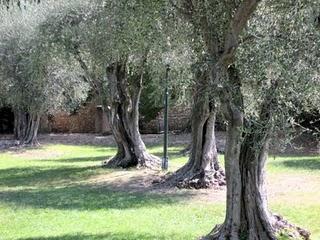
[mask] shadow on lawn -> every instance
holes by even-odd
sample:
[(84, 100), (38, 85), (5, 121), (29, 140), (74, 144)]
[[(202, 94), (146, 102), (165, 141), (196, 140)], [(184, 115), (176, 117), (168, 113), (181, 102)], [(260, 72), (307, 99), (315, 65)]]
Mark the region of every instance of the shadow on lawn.
[(80, 157), (76, 158), (60, 159), (52, 159), (38, 160), (41, 161), (58, 162), (67, 162), (71, 163), (82, 162), (91, 162), (95, 161), (97, 162), (101, 162), (112, 157), (111, 155), (105, 155), (107, 156), (91, 157)]
[(109, 186), (75, 185), (77, 186), (68, 186), (60, 188), (55, 188), (36, 190), (0, 191), (0, 201), (22, 207), (46, 208), (63, 210), (67, 209), (84, 210), (115, 209), (120, 209), (137, 208), (171, 204), (181, 201), (194, 195), (186, 192), (171, 193), (133, 192), (122, 190), (116, 190)]
[(289, 158), (293, 156), (286, 156), (286, 160), (274, 162), (270, 163), (275, 166), (283, 166), (289, 168), (297, 169), (297, 170), (301, 169), (306, 170), (313, 170), (315, 171), (320, 170), (320, 156), (318, 157), (312, 157), (310, 158), (306, 157), (302, 157), (299, 159), (298, 160), (296, 156), (293, 157), (296, 159), (291, 159)]
[[(185, 155), (181, 154), (181, 149), (170, 149), (169, 147), (168, 152), (169, 156), (172, 157), (182, 157)], [(154, 151), (152, 151), (152, 148), (147, 150), (154, 155), (161, 157), (163, 156), (163, 151), (158, 151), (160, 150)]]
[[(78, 180), (84, 180), (97, 173), (97, 171), (102, 168), (100, 166), (82, 167), (69, 167), (65, 166), (63, 167), (55, 168), (47, 169), (49, 168), (39, 167), (18, 168), (0, 169), (0, 186), (10, 187), (33, 186), (41, 186), (56, 185), (62, 182), (68, 182)], [(105, 173), (108, 173), (108, 170), (105, 170)]]
[[(91, 167), (61, 167), (52, 169), (35, 167), (23, 168), (13, 168), (0, 170), (0, 186), (7, 187), (16, 187), (18, 190), (12, 190), (0, 191), (0, 201), (22, 207), (29, 206), (36, 208), (67, 209), (92, 210), (101, 209), (118, 209), (137, 208), (149, 206), (171, 204), (189, 197), (191, 193), (153, 193), (150, 188), (143, 186), (144, 178), (140, 176), (130, 176), (130, 171), (126, 172), (104, 169), (99, 166)], [(83, 181), (103, 172), (103, 180), (108, 178), (108, 181), (103, 181), (100, 185), (95, 182), (91, 182), (91, 184), (83, 183)], [(127, 181), (121, 181), (121, 178), (127, 174)], [(129, 185), (133, 183), (137, 183), (138, 187)], [(25, 187), (32, 187), (32, 189), (20, 189)]]
[(296, 160), (287, 160), (282, 162), (282, 166), (283, 164), (286, 168), (287, 167), (299, 169), (312, 170), (320, 170), (320, 156), (319, 158), (315, 158)]
[(127, 232), (123, 233), (118, 233), (96, 234), (90, 235), (84, 234), (70, 235), (66, 235), (51, 237), (40, 237), (24, 238), (20, 238), (16, 240), (105, 240), (109, 239), (116, 240), (151, 240), (155, 239), (159, 240), (176, 239), (188, 239), (191, 237), (187, 235), (184, 236), (180, 234), (179, 235), (175, 234), (175, 235), (170, 234), (166, 235), (151, 235), (146, 233), (144, 234), (139, 234), (130, 232)]

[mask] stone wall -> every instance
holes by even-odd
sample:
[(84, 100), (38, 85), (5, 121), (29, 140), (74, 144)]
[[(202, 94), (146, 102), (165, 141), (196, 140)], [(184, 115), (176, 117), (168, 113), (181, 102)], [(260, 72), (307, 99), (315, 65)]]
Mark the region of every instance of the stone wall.
[[(175, 132), (189, 131), (190, 129), (191, 111), (192, 111), (191, 107), (187, 106), (177, 106), (169, 108), (168, 120), (169, 130), (170, 131), (177, 131)], [(162, 132), (164, 128), (164, 111), (161, 111), (156, 118), (148, 122), (144, 122), (142, 117), (142, 121), (140, 123), (140, 129), (141, 133), (147, 134), (158, 133)]]
[[(80, 110), (73, 114), (65, 112), (58, 112), (52, 115), (43, 117), (41, 121), (41, 133), (47, 133), (51, 132), (56, 133), (94, 133), (109, 134), (111, 133), (107, 118), (102, 106), (98, 106), (94, 103), (90, 103), (80, 109)], [(169, 131), (184, 131), (190, 127), (191, 107), (174, 107), (169, 110)], [(163, 131), (164, 119), (164, 114), (162, 110), (155, 119), (147, 122), (143, 121), (143, 117), (141, 118), (140, 125), (140, 132), (146, 134), (159, 133)]]
[(67, 112), (58, 112), (49, 116), (43, 117), (41, 123), (41, 132), (67, 133), (109, 133), (110, 129), (107, 124), (106, 116), (102, 111), (101, 107), (97, 107), (95, 103), (93, 102), (82, 107), (75, 113), (71, 114)]
[[(42, 117), (40, 132), (45, 133), (53, 132), (54, 133), (94, 133), (109, 134), (111, 133), (109, 125), (108, 126), (107, 116), (101, 104), (97, 106), (94, 102), (80, 108), (77, 112), (72, 114), (65, 112), (58, 112), (49, 116)], [(183, 106), (169, 108), (169, 130), (179, 132), (190, 129), (191, 107)], [(164, 113), (162, 110), (155, 119), (147, 122), (143, 121), (143, 115), (140, 122), (140, 129), (141, 133), (148, 134), (159, 133), (163, 131), (164, 119)]]

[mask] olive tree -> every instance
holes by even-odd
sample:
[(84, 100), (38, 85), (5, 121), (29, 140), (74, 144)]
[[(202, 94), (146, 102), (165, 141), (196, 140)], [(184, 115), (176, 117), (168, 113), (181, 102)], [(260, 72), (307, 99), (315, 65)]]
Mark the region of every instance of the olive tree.
[[(218, 61), (212, 67), (212, 78), (221, 98), (223, 113), (228, 122), (227, 145), (225, 157), (226, 163), (227, 189), (227, 209), (225, 222), (213, 230), (207, 239), (277, 239), (282, 233), (296, 239), (310, 237), (308, 232), (287, 222), (280, 216), (270, 213), (267, 206), (267, 195), (265, 189), (265, 164), (268, 157), (269, 144), (274, 132), (285, 126), (296, 113), (315, 102), (319, 97), (319, 80), (316, 66), (319, 62), (316, 48), (318, 36), (314, 24), (314, 16), (311, 10), (316, 8), (315, 2), (299, 2), (277, 1), (271, 2), (263, 1), (249, 22), (248, 28), (245, 34), (239, 35), (245, 26), (257, 5), (255, 1), (243, 1), (236, 10), (225, 35), (223, 51)], [(237, 53), (236, 50), (241, 42), (243, 43)]]
[[(245, 43), (251, 54), (245, 60), (252, 65), (256, 64), (261, 66), (265, 63), (269, 63), (273, 60), (261, 60), (262, 56), (271, 56), (264, 53), (257, 59), (261, 45), (250, 52), (252, 39), (261, 40), (256, 36), (246, 35), (248, 22), (254, 14), (260, 2), (264, 2), (259, 9), (260, 19), (252, 21), (259, 22), (262, 29), (268, 22), (264, 17), (272, 19), (276, 16), (285, 18), (287, 22), (277, 29), (272, 26), (268, 29), (264, 29), (266, 35), (281, 29), (279, 36), (284, 37), (297, 34), (299, 27), (290, 25), (290, 17), (298, 19), (299, 14), (294, 15), (302, 7), (311, 6), (316, 2), (309, 1), (301, 3), (290, 2), (245, 0), (236, 2), (232, 1), (202, 1), (182, 0), (172, 2), (176, 9), (183, 14), (192, 25), (199, 30), (202, 45), (206, 51), (209, 69), (211, 90), (218, 98), (223, 115), (227, 122), (227, 138), (225, 154), (225, 161), (227, 188), (227, 200), (226, 217), (224, 223), (214, 229), (205, 239), (276, 239), (278, 234), (285, 229), (290, 229), (298, 235), (308, 239), (308, 233), (288, 223), (278, 216), (273, 215), (267, 210), (266, 196), (264, 184), (264, 165), (268, 155), (268, 144), (275, 122), (284, 118), (279, 116), (279, 106), (286, 106), (291, 104), (282, 104), (291, 102), (290, 89), (283, 83), (289, 79), (295, 82), (296, 92), (302, 91), (307, 94), (309, 88), (303, 89), (302, 77), (296, 78), (278, 76), (277, 67), (287, 69), (298, 63), (295, 59), (289, 58), (290, 54), (280, 47), (273, 49), (277, 54), (281, 50), (283, 61), (278, 62), (275, 67), (268, 66), (268, 76), (265, 72), (265, 81), (259, 89), (245, 86), (247, 80), (241, 65), (243, 58), (236, 66), (236, 54), (240, 44)], [(314, 33), (316, 29), (304, 21), (304, 30), (309, 29), (309, 33)], [(299, 45), (295, 45), (300, 51), (307, 50), (300, 46), (305, 46), (302, 40)], [(252, 93), (252, 89), (261, 90), (259, 98)], [(276, 46), (274, 42), (265, 43), (265, 47)], [(249, 79), (258, 84), (259, 80), (256, 76)], [(295, 61), (291, 66), (285, 65), (285, 61)], [(316, 78), (309, 76), (304, 75), (308, 80)], [(314, 71), (311, 64), (307, 69)], [(282, 98), (281, 105), (279, 99), (278, 92)], [(310, 43), (308, 50), (314, 49)], [(271, 39), (269, 35), (264, 39)], [(282, 42), (288, 42), (289, 38)], [(271, 84), (265, 84), (268, 80)], [(274, 13), (269, 15), (270, 11)]]
[[(37, 135), (39, 127), (41, 115), (51, 110), (65, 106), (70, 105), (70, 102), (81, 102), (86, 96), (86, 86), (80, 83), (80, 78), (79, 71), (80, 67), (76, 65), (64, 65), (59, 69), (65, 69), (65, 74), (62, 78), (57, 69), (58, 65), (62, 66), (62, 63), (56, 54), (50, 55), (48, 51), (48, 44), (39, 32), (39, 24), (44, 20), (46, 15), (50, 10), (49, 3), (46, 5), (31, 5), (26, 9), (22, 11), (19, 9), (11, 9), (2, 12), (4, 17), (0, 27), (1, 31), (1, 63), (0, 70), (1, 78), (7, 82), (6, 101), (13, 109), (15, 114), (15, 137), (23, 144), (37, 144)], [(72, 79), (69, 81), (64, 81), (67, 79)]]
[[(188, 12), (188, 13), (175, 5), (178, 16), (176, 20), (182, 28), (189, 29), (184, 33), (180, 33), (184, 38), (184, 43), (188, 39), (187, 44), (189, 44), (189, 51), (193, 62), (190, 67), (190, 71), (192, 76), (192, 82), (189, 87), (193, 88), (192, 96), (188, 96), (192, 103), (191, 126), (191, 145), (186, 148), (191, 150), (189, 159), (186, 164), (171, 175), (165, 179), (165, 183), (182, 188), (206, 188), (219, 187), (225, 185), (225, 181), (224, 172), (220, 166), (218, 160), (218, 155), (215, 136), (215, 126), (218, 107), (218, 100), (214, 93), (209, 90), (210, 83), (209, 68), (207, 60), (208, 56), (206, 47), (202, 45), (204, 37), (199, 28), (200, 24), (194, 22), (193, 18), (196, 13)], [(183, 61), (183, 66), (188, 67), (187, 61)], [(188, 21), (185, 23), (181, 23), (181, 18)]]
[(93, 92), (104, 106), (113, 135), (118, 146), (118, 152), (113, 158), (103, 163), (108, 167), (128, 167), (133, 166), (153, 168), (159, 166), (160, 159), (148, 153), (139, 132), (139, 106), (141, 93), (146, 72), (146, 68), (153, 56), (158, 55), (166, 41), (162, 31), (161, 19), (165, 1), (152, 2), (148, 1), (137, 1), (130, 3), (123, 1), (90, 1), (83, 4), (77, 4), (66, 10), (62, 9), (51, 14), (41, 28), (51, 39), (53, 44), (59, 43), (69, 55), (78, 62), (85, 74), (84, 80), (90, 83)]

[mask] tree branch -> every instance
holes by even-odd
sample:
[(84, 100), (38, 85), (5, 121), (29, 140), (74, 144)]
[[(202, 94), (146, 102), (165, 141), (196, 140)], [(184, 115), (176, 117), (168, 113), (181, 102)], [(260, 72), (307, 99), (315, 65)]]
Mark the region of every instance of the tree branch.
[(226, 36), (225, 41), (224, 48), (224, 52), (221, 59), (221, 63), (228, 66), (234, 62), (234, 58), (235, 52), (239, 44), (239, 37), (241, 33), (246, 26), (248, 21), (254, 12), (256, 8), (261, 1), (262, 0), (244, 0), (237, 9), (235, 13), (233, 18), (230, 23), (229, 29)]

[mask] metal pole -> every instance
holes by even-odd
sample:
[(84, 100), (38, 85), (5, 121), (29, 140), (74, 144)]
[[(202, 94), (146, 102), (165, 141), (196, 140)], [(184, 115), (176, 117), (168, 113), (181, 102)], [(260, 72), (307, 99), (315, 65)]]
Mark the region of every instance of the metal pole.
[(162, 166), (162, 170), (168, 170), (168, 163), (169, 159), (168, 154), (168, 129), (169, 131), (168, 124), (168, 109), (169, 95), (168, 86), (168, 82), (170, 67), (168, 64), (166, 67), (165, 92), (164, 105), (164, 139), (163, 154)]

